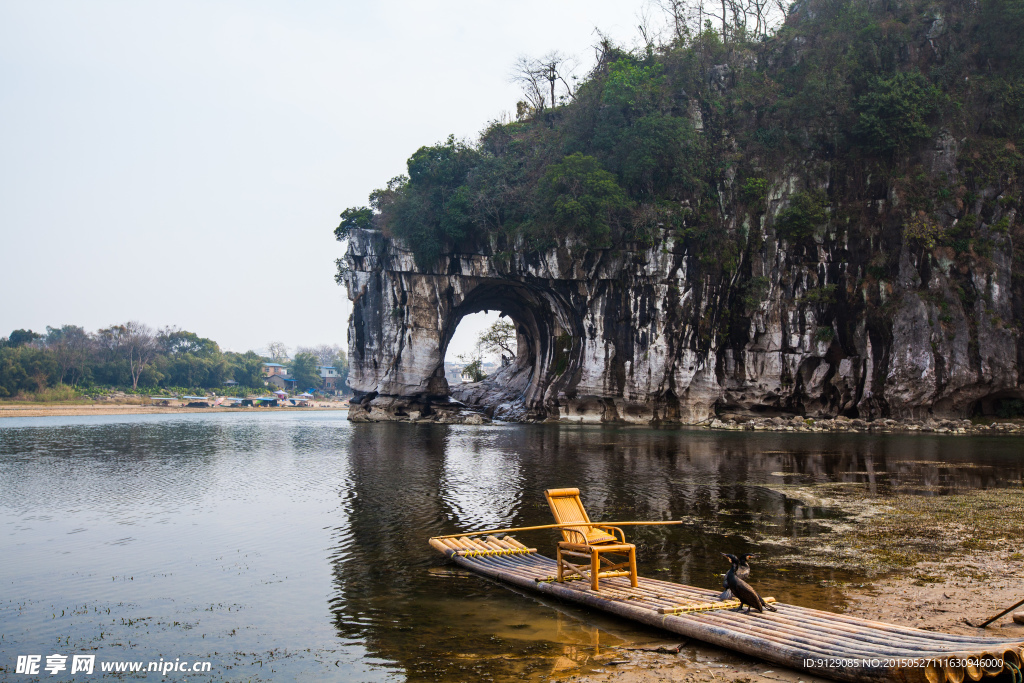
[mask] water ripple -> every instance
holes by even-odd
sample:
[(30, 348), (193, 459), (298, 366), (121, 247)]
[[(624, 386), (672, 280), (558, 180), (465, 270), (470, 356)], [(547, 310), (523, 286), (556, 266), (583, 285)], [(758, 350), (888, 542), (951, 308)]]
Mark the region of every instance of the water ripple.
[[(0, 606), (4, 652), (95, 652), (102, 660), (165, 653), (213, 660), (217, 680), (262, 677), (269, 662), (284, 679), (385, 680), (424, 677), (445, 681), (464, 680), (465, 657), (473, 658), (475, 676), (510, 682), (527, 674), (507, 662), (569, 660), (583, 644), (615, 644), (632, 637), (628, 624), (533, 600), (445, 566), (425, 542), (428, 536), (497, 526), (550, 523), (544, 488), (577, 486), (593, 519), (686, 519), (687, 525), (629, 530), (641, 549), (641, 571), (706, 586), (715, 583), (715, 550), (747, 544), (752, 531), (764, 536), (818, 535), (817, 521), (837, 512), (806, 506), (771, 489), (779, 484), (847, 483), (875, 493), (920, 491), (938, 495), (1020, 481), (1023, 466), (1011, 441), (820, 435), (740, 434), (544, 425), (483, 429), (463, 426), (355, 425), (332, 413), (233, 413), (229, 414), (100, 418), (15, 418), (0, 422), (0, 581), (6, 588)], [(550, 550), (558, 533), (541, 531), (523, 539)]]

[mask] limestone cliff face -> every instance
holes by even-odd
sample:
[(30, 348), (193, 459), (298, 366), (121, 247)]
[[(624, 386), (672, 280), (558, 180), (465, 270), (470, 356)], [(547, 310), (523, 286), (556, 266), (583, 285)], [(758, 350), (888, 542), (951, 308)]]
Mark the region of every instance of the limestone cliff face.
[[(650, 76), (651, 120), (684, 121), (669, 158), (701, 182), (634, 198), (639, 229), (613, 232), (614, 248), (596, 249), (571, 241), (540, 193), (522, 190), (515, 206), (530, 204), (534, 222), (553, 228), (543, 238), (560, 246), (539, 250), (529, 248), (518, 227), (474, 217), (465, 243), (451, 246), (427, 268), (418, 266), (408, 245), (387, 235), (402, 224), (381, 197), (403, 196), (391, 185), (377, 197), (376, 214), (351, 230), (341, 272), (355, 309), (350, 322), (350, 383), (363, 407), (358, 419), (423, 416), (450, 398), (507, 419), (696, 423), (724, 413), (864, 418), (956, 418), (995, 411), (1024, 398), (1024, 229), (1017, 214), (1024, 196), (1019, 87), (1012, 99), (994, 61), (974, 62), (982, 49), (975, 39), (999, 29), (964, 4), (846, 3), (806, 0), (796, 4), (784, 30), (762, 44), (728, 50), (699, 45), (667, 53), (662, 64), (629, 67), (637, 80)], [(545, 116), (495, 129), (480, 154), (540, 176), (558, 164), (567, 139), (614, 166), (632, 137), (607, 137), (631, 127), (608, 117), (601, 140), (626, 141), (610, 150), (583, 134), (621, 101), (606, 86), (617, 63), (595, 71), (592, 94)], [(514, 362), (483, 383), (448, 387), (442, 371), (446, 348), (461, 317), (482, 310), (500, 310), (517, 323), (519, 353)], [(930, 121), (903, 144), (884, 147), (860, 127), (872, 119), (888, 132), (905, 129), (907, 115), (886, 113), (892, 93), (930, 92), (931, 79), (942, 83), (950, 102), (916, 113)], [(817, 79), (810, 75), (851, 63), (862, 58), (837, 96), (825, 87), (839, 71)], [(554, 151), (547, 166), (530, 166), (534, 157), (507, 149), (542, 149), (544, 139)], [(464, 168), (466, 197), (489, 196)], [(436, 158), (457, 158), (461, 147), (439, 146)]]
[[(1014, 298), (1012, 274), (1014, 212), (998, 210), (979, 222), (992, 250), (966, 267), (950, 248), (913, 243), (887, 216), (888, 207), (901, 201), (895, 189), (883, 199), (860, 198), (852, 220), (850, 207), (830, 207), (831, 217), (807, 239), (789, 241), (778, 236), (772, 222), (798, 192), (835, 183), (825, 162), (803, 161), (773, 177), (765, 209), (758, 214), (731, 213), (729, 223), (761, 246), (748, 250), (732, 279), (705, 278), (699, 260), (666, 228), (652, 246), (622, 244), (618, 249), (580, 250), (569, 244), (543, 252), (481, 248), (471, 253), (449, 252), (430, 270), (420, 269), (404, 245), (371, 229), (352, 232), (342, 270), (354, 311), (350, 321), (350, 385), (367, 406), (373, 401), (394, 413), (406, 406), (454, 399), (489, 409), (504, 419), (698, 423), (720, 412), (778, 412), (810, 416), (889, 417), (961, 417), (1022, 395), (1021, 301)], [(445, 350), (461, 317), (482, 310), (500, 310), (517, 323), (519, 354), (513, 363), (485, 382), (449, 388), (442, 373)], [(933, 164), (955, 174), (956, 142), (940, 137), (931, 155)]]

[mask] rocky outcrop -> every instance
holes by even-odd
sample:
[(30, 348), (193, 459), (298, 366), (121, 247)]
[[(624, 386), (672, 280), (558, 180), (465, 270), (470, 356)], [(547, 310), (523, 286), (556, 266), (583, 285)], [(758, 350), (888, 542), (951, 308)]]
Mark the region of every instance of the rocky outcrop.
[[(884, 48), (907, 76), (906, 82), (879, 80), (870, 96), (882, 99), (933, 72), (935, 81), (963, 82), (955, 116), (935, 112), (914, 138), (884, 152), (864, 146), (862, 114), (798, 109), (831, 98), (817, 91), (776, 111), (776, 91), (798, 86), (789, 76), (817, 65), (849, 61), (829, 52), (844, 41), (822, 41), (820, 33), (836, 30), (828, 17), (839, 5), (808, 0), (792, 7), (789, 23), (809, 22), (807, 30), (781, 32), (761, 48), (723, 50), (700, 68), (700, 80), (680, 81), (658, 114), (678, 118), (701, 144), (684, 147), (708, 168), (699, 192), (685, 187), (660, 195), (639, 197), (632, 231), (612, 232), (617, 240), (642, 234), (642, 241), (620, 241), (611, 248), (586, 248), (555, 229), (558, 247), (530, 249), (515, 222), (487, 225), (425, 267), (418, 267), (409, 246), (376, 229), (351, 229), (340, 273), (354, 306), (349, 328), (351, 387), (364, 406), (360, 419), (424, 415), (423, 407), (453, 400), (494, 420), (702, 424), (716, 417), (927, 420), (1024, 413), (1024, 226), (1020, 225), (1022, 155), (1019, 143), (990, 124), (999, 97), (984, 95), (965, 56), (976, 52), (962, 20), (927, 6), (921, 20), (907, 24), (903, 39)], [(516, 323), (519, 351), (514, 361), (483, 382), (449, 388), (442, 369), (446, 349), (462, 316), (484, 310), (499, 310)], [(528, 129), (539, 139), (572, 119), (566, 110), (503, 133), (532, 150)], [(666, 62), (665, 77), (684, 78), (684, 61)], [(1019, 131), (1018, 107), (999, 125)], [(881, 5), (878, 21), (897, 21)], [(868, 41), (865, 54), (884, 47)], [(388, 221), (362, 223), (388, 229)], [(865, 65), (861, 80), (875, 72)]]
[[(430, 269), (419, 268), (404, 245), (373, 230), (352, 231), (341, 271), (354, 309), (350, 322), (350, 386), (368, 407), (357, 419), (405, 419), (451, 397), (501, 420), (700, 424), (719, 413), (860, 418), (962, 418), (1024, 398), (1018, 360), (1024, 356), (1011, 272), (1013, 211), (978, 218), (992, 251), (966, 268), (950, 248), (913, 243), (886, 215), (885, 203), (900, 201), (895, 191), (859, 213), (859, 221), (830, 219), (805, 240), (786, 240), (775, 232), (772, 221), (800, 191), (833, 181), (826, 164), (804, 164), (800, 172), (775, 177), (763, 214), (729, 216), (730, 225), (761, 245), (745, 252), (731, 280), (707, 278), (697, 254), (666, 227), (652, 245), (625, 244), (616, 249), (582, 250), (569, 243), (543, 252), (488, 246), (469, 252), (450, 251)], [(444, 377), (442, 359), (460, 318), (483, 310), (500, 311), (516, 322), (519, 354), (512, 363), (484, 382), (450, 389)], [(955, 171), (955, 145), (942, 136), (932, 156), (934, 173)]]
[(371, 394), (364, 396), (359, 402), (354, 401), (349, 404), (348, 419), (353, 422), (431, 422), (441, 424), (465, 424), (478, 425), (490, 423), (491, 419), (477, 410), (472, 410), (457, 401), (430, 400), (402, 397), (376, 396)]
[(834, 419), (818, 419), (795, 417), (751, 418), (743, 416), (724, 415), (721, 419), (716, 417), (704, 425), (706, 429), (741, 431), (865, 433), (914, 433), (960, 435), (1018, 436), (1024, 433), (1024, 424), (1017, 422), (1006, 422), (976, 423), (968, 419), (935, 419), (919, 420), (911, 419), (899, 420), (884, 418), (872, 420), (852, 419), (840, 416)]

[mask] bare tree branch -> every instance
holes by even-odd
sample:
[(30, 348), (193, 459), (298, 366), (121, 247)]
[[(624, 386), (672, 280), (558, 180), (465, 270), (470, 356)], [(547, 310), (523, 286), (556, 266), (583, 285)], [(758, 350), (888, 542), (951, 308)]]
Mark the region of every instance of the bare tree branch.
[(519, 118), (524, 118), (528, 111), (542, 112), (546, 104), (546, 98), (543, 83), (543, 71), (536, 60), (522, 56), (514, 63), (511, 81), (519, 84), (526, 98), (525, 103), (528, 108), (525, 112), (523, 107), (517, 107), (517, 114)]
[(340, 346), (324, 344), (310, 347), (302, 346), (296, 347), (296, 353), (308, 353), (314, 356), (320, 366), (330, 366), (334, 363), (336, 358), (343, 355), (343, 351)]
[(267, 354), (276, 361), (280, 361), (287, 358), (288, 348), (283, 342), (277, 341), (272, 341), (267, 344)]
[[(689, 39), (690, 33), (689, 23), (690, 19), (690, 5), (684, 0), (653, 0), (653, 5), (667, 15), (670, 23), (670, 28), (676, 42), (684, 42)], [(700, 28), (698, 23), (697, 31)]]
[(713, 20), (721, 33), (724, 42), (762, 39), (775, 31), (786, 18), (785, 0), (650, 0), (664, 14), (676, 41), (685, 41), (705, 30), (704, 21)]
[(526, 99), (517, 105), (517, 118), (522, 119), (532, 114), (543, 112), (546, 107), (554, 107), (560, 103), (573, 100), (576, 92), (576, 79), (575, 72), (579, 62), (573, 57), (564, 55), (557, 51), (552, 51), (539, 60), (522, 56), (514, 64), (511, 80), (521, 86)]
[(137, 321), (130, 321), (123, 326), (124, 332), (121, 346), (129, 362), (129, 368), (133, 383), (133, 389), (137, 388), (140, 376), (153, 359), (157, 350), (154, 334), (151, 328)]

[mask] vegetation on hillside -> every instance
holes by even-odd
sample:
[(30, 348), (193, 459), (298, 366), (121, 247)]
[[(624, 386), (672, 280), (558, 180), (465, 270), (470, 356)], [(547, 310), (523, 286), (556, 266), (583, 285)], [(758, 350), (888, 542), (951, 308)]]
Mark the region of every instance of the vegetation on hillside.
[[(763, 21), (701, 22), (699, 28), (680, 21), (682, 2), (663, 1), (677, 21), (669, 36), (628, 51), (602, 39), (595, 66), (585, 80), (555, 96), (557, 62), (541, 63), (535, 74), (551, 74), (551, 97), (535, 77), (515, 121), (493, 122), (474, 143), (453, 139), (418, 149), (408, 161), (408, 172), (370, 195), (369, 206), (346, 209), (335, 235), (343, 240), (352, 229), (373, 227), (406, 242), (421, 267), (433, 267), (441, 253), (489, 244), (497, 254), (569, 243), (580, 248), (612, 248), (625, 242), (651, 244), (669, 233), (710, 277), (729, 278), (742, 265), (744, 252), (761, 248), (759, 224), (796, 245), (865, 218), (864, 202), (895, 197), (878, 222), (905, 228), (908, 237), (976, 259), (991, 250), (991, 237), (979, 227), (990, 221), (997, 201), (1004, 215), (1018, 207), (1024, 123), (1024, 0), (941, 0), (929, 3), (852, 0), (808, 0), (794, 4), (776, 30)], [(768, 211), (769, 193), (779, 185), (781, 170), (798, 173), (804, 161), (828, 163), (827, 178), (808, 179), (777, 216)], [(943, 133), (958, 141), (957, 179), (923, 168), (921, 153)], [(879, 278), (894, 266), (884, 249), (894, 246), (890, 237), (869, 260)], [(1009, 218), (993, 230), (1019, 231)]]

